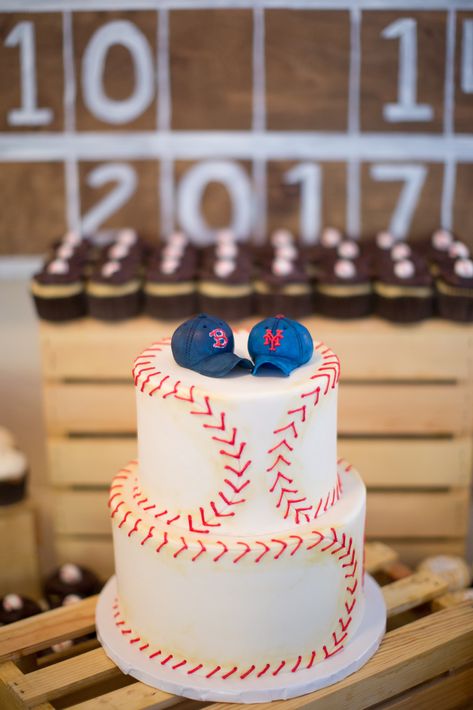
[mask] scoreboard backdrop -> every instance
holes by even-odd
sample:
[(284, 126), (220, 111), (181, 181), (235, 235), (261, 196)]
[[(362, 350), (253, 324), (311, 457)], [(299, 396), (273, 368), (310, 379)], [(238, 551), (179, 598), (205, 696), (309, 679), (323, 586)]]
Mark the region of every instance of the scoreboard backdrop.
[(148, 239), (155, 239), (179, 225), (201, 244), (211, 239), (216, 228), (231, 225), (240, 237), (263, 241), (270, 229), (284, 225), (296, 231), (306, 243), (315, 241), (321, 225), (335, 224), (357, 238), (389, 226), (399, 237), (420, 238), (441, 224), (454, 230), (473, 247), (473, 0), (134, 0), (0, 0), (0, 250), (2, 254), (37, 253), (68, 227), (90, 232), (99, 228), (133, 226)]

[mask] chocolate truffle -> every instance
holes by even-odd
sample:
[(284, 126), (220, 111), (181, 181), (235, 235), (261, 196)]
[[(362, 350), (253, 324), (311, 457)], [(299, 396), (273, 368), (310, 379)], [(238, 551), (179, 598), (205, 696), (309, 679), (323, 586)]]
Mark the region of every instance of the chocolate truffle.
[(13, 448), (5, 448), (0, 451), (0, 505), (7, 505), (18, 502), (24, 498), (28, 468), (26, 458), (23, 453)]
[(438, 311), (440, 316), (447, 319), (459, 322), (473, 322), (473, 260), (468, 258), (463, 258), (455, 261), (453, 265), (445, 264), (440, 271), (435, 283), (437, 295)]
[(16, 622), (40, 613), (42, 611), (39, 605), (33, 600), (27, 597), (13, 593), (9, 593), (0, 599), (0, 625), (5, 625)]
[(55, 607), (63, 605), (65, 598), (70, 597), (70, 603), (77, 601), (77, 597), (84, 598), (100, 592), (101, 585), (97, 577), (91, 570), (73, 563), (66, 563), (61, 566), (52, 574), (47, 579), (44, 584), (44, 594), (50, 606)]

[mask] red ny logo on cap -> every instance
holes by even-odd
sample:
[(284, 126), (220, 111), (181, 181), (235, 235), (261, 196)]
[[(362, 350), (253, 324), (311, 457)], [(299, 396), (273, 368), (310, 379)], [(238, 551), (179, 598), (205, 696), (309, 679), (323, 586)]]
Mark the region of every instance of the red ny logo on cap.
[(223, 348), (227, 345), (228, 341), (228, 337), (224, 330), (220, 328), (216, 328), (209, 332), (209, 337), (214, 338), (214, 342), (213, 347), (216, 348)]
[(274, 334), (270, 328), (267, 328), (264, 335), (264, 344), (270, 346), (269, 349), (271, 351), (275, 351), (277, 347), (281, 346), (281, 340), (284, 336), (283, 337), (283, 332), (280, 328), (276, 330), (276, 334)]

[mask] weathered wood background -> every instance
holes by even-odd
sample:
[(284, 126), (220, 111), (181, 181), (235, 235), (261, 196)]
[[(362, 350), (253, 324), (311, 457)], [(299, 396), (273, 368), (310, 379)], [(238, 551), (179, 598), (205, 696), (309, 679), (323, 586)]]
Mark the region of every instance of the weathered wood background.
[[(135, 10), (114, 10), (112, 2), (0, 2), (0, 254), (37, 253), (68, 227), (87, 229), (133, 226), (151, 241), (178, 225), (188, 228), (196, 240), (209, 239), (213, 229), (232, 223), (241, 236), (262, 240), (271, 228), (287, 226), (313, 241), (321, 224), (334, 224), (362, 238), (390, 225), (400, 236), (420, 239), (440, 224), (453, 229), (473, 247), (473, 15), (465, 1), (406, 2), (404, 9), (391, 10), (389, 0), (363, 8), (363, 0), (328, 9), (329, 3), (310, 0), (300, 9), (301, 3), (239, 2), (182, 4), (179, 0), (160, 3), (135, 2)], [(388, 116), (391, 103), (400, 106), (400, 116)]]

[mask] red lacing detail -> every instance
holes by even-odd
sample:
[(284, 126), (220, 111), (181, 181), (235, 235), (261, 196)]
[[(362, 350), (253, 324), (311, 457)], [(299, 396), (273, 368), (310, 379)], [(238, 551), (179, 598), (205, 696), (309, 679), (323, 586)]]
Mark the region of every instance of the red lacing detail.
[[(188, 514), (186, 522), (189, 531), (198, 534), (208, 534), (212, 528), (222, 526), (218, 518), (235, 516), (235, 507), (246, 502), (245, 497), (239, 495), (251, 483), (248, 475), (251, 461), (246, 455), (245, 450), (247, 445), (245, 441), (238, 441), (238, 429), (227, 425), (225, 412), (214, 412), (209, 396), (205, 395), (200, 403), (196, 398), (194, 384), (188, 388), (181, 386), (181, 380), (173, 382), (170, 377), (157, 370), (152, 363), (156, 353), (163, 351), (165, 346), (170, 346), (171, 338), (165, 338), (155, 343), (144, 351), (135, 361), (132, 372), (135, 385), (143, 392), (147, 389), (148, 396), (153, 396), (159, 393), (163, 399), (173, 398), (191, 405), (189, 413), (197, 417), (202, 417), (201, 426), (208, 431), (211, 438), (219, 447), (218, 452), (222, 459), (223, 467), (228, 476), (223, 481), (224, 487), (208, 505), (199, 507), (198, 513)], [(136, 497), (142, 499), (137, 502), (145, 510), (157, 509), (154, 518), (169, 515), (168, 509), (158, 509), (157, 503), (149, 500), (142, 491), (137, 489)], [(180, 514), (162, 519), (168, 526), (182, 519)]]
[(303, 494), (299, 490), (290, 471), (291, 462), (291, 455), (294, 450), (293, 441), (298, 438), (301, 427), (308, 419), (308, 406), (317, 406), (321, 392), (324, 397), (331, 389), (335, 388), (340, 376), (340, 365), (338, 357), (322, 343), (318, 343), (315, 348), (322, 355), (322, 363), (311, 378), (310, 389), (298, 395), (303, 402), (300, 406), (289, 409), (286, 414), (290, 418), (284, 425), (274, 430), (273, 434), (277, 436), (277, 441), (266, 453), (272, 457), (271, 462), (266, 471), (272, 475), (269, 491), (275, 496), (276, 506), (281, 512), (285, 520), (289, 518), (293, 519), (296, 524), (307, 523), (317, 518), (319, 514), (325, 512), (339, 500), (342, 492), (342, 484), (337, 472), (336, 484), (323, 496), (318, 501), (312, 502)]

